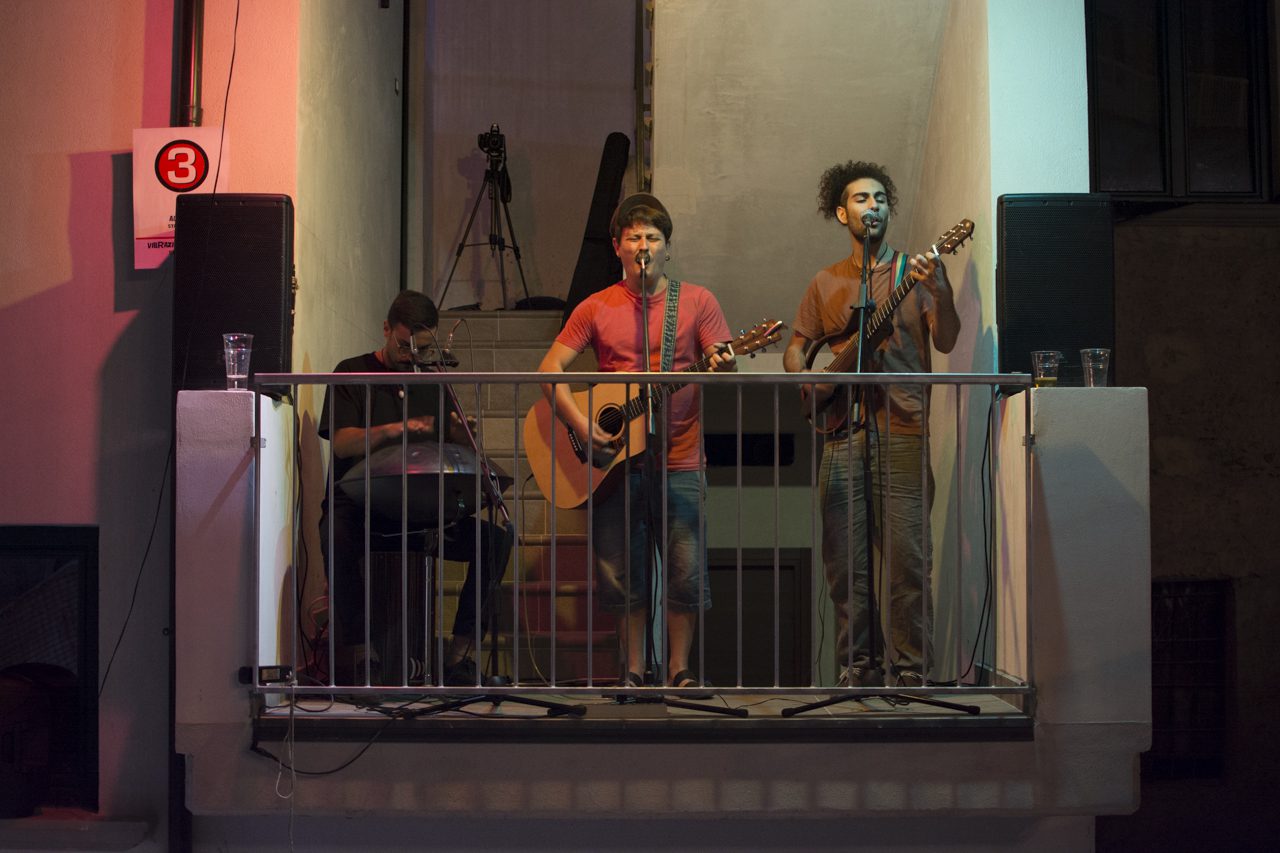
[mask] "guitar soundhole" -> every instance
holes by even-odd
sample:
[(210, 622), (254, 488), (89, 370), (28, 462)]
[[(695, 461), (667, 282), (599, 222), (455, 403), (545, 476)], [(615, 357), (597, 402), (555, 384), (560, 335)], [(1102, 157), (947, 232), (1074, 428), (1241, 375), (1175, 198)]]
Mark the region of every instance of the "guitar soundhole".
[(615, 438), (621, 433), (626, 421), (621, 408), (616, 406), (608, 406), (599, 410), (597, 414), (597, 424), (610, 436)]

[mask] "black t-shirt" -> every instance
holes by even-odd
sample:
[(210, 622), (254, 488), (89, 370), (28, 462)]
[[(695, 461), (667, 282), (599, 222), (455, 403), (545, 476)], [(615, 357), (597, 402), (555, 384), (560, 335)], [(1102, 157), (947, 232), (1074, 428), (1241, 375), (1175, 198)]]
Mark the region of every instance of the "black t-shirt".
[[(404, 420), (402, 401), (407, 391), (409, 400), (408, 417), (434, 416), (440, 424), (440, 385), (423, 385), (411, 387), (395, 384), (370, 386), (371, 414), (366, 424), (365, 401), (365, 385), (335, 385), (327, 388), (318, 430), (319, 437), (330, 439), (329, 418), (331, 397), (333, 402), (333, 427), (335, 431), (348, 427), (365, 428)], [(402, 371), (388, 369), (372, 352), (343, 360), (334, 368), (333, 373), (382, 373), (404, 375)], [(332, 461), (335, 480), (341, 480), (342, 476), (360, 461), (360, 457), (339, 458), (335, 456)], [(452, 402), (446, 397), (444, 423), (448, 423)]]

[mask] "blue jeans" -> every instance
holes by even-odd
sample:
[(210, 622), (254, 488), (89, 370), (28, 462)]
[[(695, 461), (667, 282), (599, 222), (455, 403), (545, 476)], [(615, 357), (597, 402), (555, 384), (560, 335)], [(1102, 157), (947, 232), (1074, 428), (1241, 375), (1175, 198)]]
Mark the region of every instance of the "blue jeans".
[[(646, 552), (649, 517), (645, 510), (643, 468), (638, 465), (628, 465), (625, 475), (630, 494), (629, 520), (625, 516), (627, 490), (620, 484), (604, 499), (594, 505), (593, 536), (600, 606), (610, 612), (639, 611), (647, 606), (648, 563)], [(705, 545), (705, 484), (700, 471), (674, 471), (668, 473), (666, 548), (663, 552), (661, 534), (655, 537), (659, 552), (665, 559), (667, 584), (658, 594), (664, 595), (670, 610), (688, 612), (711, 607), (710, 591), (707, 579)], [(654, 488), (650, 490), (650, 504), (653, 522), (659, 530), (663, 522), (662, 469), (660, 463), (654, 465)]]
[[(873, 567), (879, 589), (883, 584), (883, 564), (889, 564), (888, 624), (892, 647), (886, 650), (883, 633), (884, 613), (875, 629), (876, 655), (879, 663), (923, 673), (924, 661), (932, 659), (931, 641), (925, 630), (932, 622), (932, 598), (925, 593), (931, 577), (932, 555), (927, 521), (933, 494), (933, 476), (921, 454), (921, 435), (885, 435), (872, 432), (871, 465), (874, 518), (873, 541), (878, 558)], [(870, 662), (870, 609), (868, 605), (866, 510), (864, 502), (863, 453), (865, 431), (826, 442), (819, 472), (819, 490), (823, 513), (822, 549), (826, 578), (836, 615), (836, 659), (839, 666), (867, 667)], [(886, 551), (885, 532), (889, 533)]]

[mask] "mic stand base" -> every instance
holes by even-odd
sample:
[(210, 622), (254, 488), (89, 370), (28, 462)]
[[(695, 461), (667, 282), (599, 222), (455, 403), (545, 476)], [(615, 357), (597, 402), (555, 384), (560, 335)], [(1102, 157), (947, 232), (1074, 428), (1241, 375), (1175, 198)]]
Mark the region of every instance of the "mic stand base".
[(846, 692), (841, 692), (815, 702), (782, 709), (780, 715), (787, 718), (847, 701), (861, 701), (867, 698), (880, 698), (905, 705), (914, 702), (973, 715), (978, 715), (982, 712), (979, 706), (946, 701), (918, 695), (894, 693), (886, 694), (875, 694), (871, 696), (854, 695)]
[(640, 695), (618, 694), (613, 697), (618, 704), (654, 704), (661, 703), (668, 707), (745, 718), (749, 716), (748, 709), (740, 707), (731, 707), (720, 705), (710, 705), (669, 697), (660, 693), (648, 695)]
[(482, 694), (444, 700), (431, 707), (412, 712), (406, 716), (417, 718), (437, 715), (450, 711), (461, 709), (477, 703), (488, 702), (496, 706), (504, 702), (546, 709), (548, 717), (563, 716), (583, 717), (587, 711), (586, 706), (581, 704), (571, 704), (539, 699), (526, 696), (503, 694)]

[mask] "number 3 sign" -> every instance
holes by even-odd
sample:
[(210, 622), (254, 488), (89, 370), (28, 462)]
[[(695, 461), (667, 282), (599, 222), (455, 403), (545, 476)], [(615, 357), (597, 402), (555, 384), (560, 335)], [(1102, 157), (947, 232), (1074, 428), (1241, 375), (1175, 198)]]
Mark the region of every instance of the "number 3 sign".
[[(213, 183), (216, 175), (219, 191), (226, 191), (227, 181), (226, 143), (218, 127), (135, 129), (133, 136), (133, 186), (135, 243), (134, 266), (138, 269), (158, 268), (173, 251), (175, 199), (177, 194), (214, 191)], [(222, 158), (219, 171), (219, 148)]]
[(155, 174), (160, 183), (174, 192), (185, 193), (199, 188), (208, 175), (209, 160), (204, 150), (197, 142), (186, 139), (181, 139), (166, 143), (160, 150), (155, 159)]

